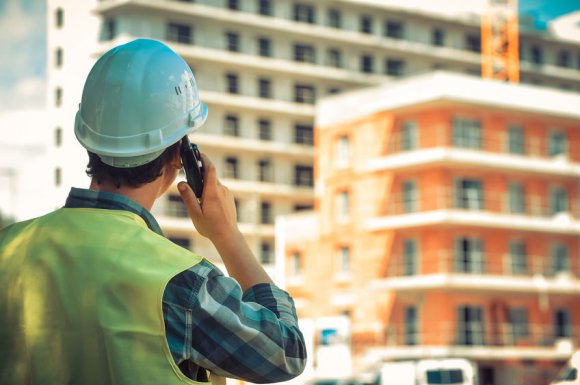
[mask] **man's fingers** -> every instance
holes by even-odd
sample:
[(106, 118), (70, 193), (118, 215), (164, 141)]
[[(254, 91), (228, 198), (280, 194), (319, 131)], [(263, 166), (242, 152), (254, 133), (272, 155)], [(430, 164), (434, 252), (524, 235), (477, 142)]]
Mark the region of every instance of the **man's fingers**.
[(183, 201), (190, 216), (191, 217), (197, 216), (201, 214), (201, 208), (197, 198), (191, 188), (187, 183), (182, 181), (178, 183), (177, 187)]
[(205, 179), (205, 184), (217, 184), (217, 173), (216, 169), (214, 165), (211, 161), (206, 155), (202, 153), (201, 155), (202, 159), (202, 162), (205, 170), (204, 181)]

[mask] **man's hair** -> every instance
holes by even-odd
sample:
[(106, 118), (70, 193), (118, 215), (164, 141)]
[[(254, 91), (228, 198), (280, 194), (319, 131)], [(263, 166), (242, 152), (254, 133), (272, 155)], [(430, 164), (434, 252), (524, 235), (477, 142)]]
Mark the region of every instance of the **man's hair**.
[(176, 152), (179, 151), (179, 141), (166, 149), (163, 153), (155, 159), (145, 164), (139, 166), (127, 168), (119, 168), (108, 165), (103, 162), (98, 155), (89, 151), (89, 161), (86, 170), (87, 175), (95, 179), (97, 183), (101, 183), (107, 181), (115, 184), (118, 189), (122, 186), (139, 187), (153, 181), (162, 175), (163, 167), (174, 157)]

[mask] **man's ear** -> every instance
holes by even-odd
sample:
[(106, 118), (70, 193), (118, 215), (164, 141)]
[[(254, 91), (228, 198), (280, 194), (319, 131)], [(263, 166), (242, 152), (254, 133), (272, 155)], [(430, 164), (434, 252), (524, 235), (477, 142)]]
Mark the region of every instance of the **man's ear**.
[(181, 139), (177, 144), (176, 148), (170, 160), (170, 165), (175, 168), (180, 170), (183, 166), (181, 159)]

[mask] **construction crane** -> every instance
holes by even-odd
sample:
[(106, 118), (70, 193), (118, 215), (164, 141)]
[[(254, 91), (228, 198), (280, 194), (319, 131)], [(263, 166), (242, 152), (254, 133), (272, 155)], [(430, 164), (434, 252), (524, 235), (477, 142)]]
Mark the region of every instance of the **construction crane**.
[(488, 11), (483, 13), (481, 25), (482, 67), (482, 77), (492, 79), (515, 83), (519, 83), (519, 55), (518, 4), (517, 0), (488, 0)]

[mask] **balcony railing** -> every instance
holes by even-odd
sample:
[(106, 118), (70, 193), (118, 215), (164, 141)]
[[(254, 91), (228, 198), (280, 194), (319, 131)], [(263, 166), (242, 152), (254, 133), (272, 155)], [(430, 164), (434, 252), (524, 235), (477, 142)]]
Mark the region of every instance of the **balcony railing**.
[(423, 149), (449, 147), (517, 156), (561, 161), (568, 158), (568, 154), (552, 150), (553, 154), (550, 153), (549, 142), (547, 136), (533, 135), (525, 135), (519, 140), (510, 140), (508, 132), (494, 133), (481, 127), (480, 134), (474, 134), (467, 136), (453, 136), (453, 128), (450, 123), (449, 126), (441, 126), (433, 128), (416, 128), (415, 133), (406, 135), (401, 131), (395, 131), (390, 136), (387, 147), (387, 154), (392, 154)]
[(416, 191), (407, 195), (400, 193), (392, 193), (388, 200), (385, 215), (389, 216), (450, 209), (468, 212), (480, 212), (532, 217), (551, 218), (555, 220), (566, 220), (580, 218), (580, 207), (574, 201), (561, 199), (557, 202), (553, 202), (545, 195), (537, 195), (527, 194), (516, 197), (507, 193), (497, 193), (480, 190), (441, 187), (424, 191)]
[(405, 325), (391, 325), (386, 328), (385, 335), (385, 344), (390, 347), (415, 346), (454, 346), (531, 348), (536, 347), (553, 347), (554, 349), (569, 350), (580, 343), (580, 326), (568, 325), (513, 323), (498, 323), (466, 322), (454, 326), (442, 324), (420, 331), (409, 330)]
[(386, 277), (398, 277), (437, 274), (455, 274), (524, 277), (534, 277), (541, 276), (553, 278), (580, 278), (579, 267), (572, 265), (572, 256), (559, 258), (542, 255), (527, 255), (495, 254), (482, 251), (474, 251), (470, 252), (447, 250), (430, 250), (426, 255), (416, 256), (392, 256), (386, 273)]

